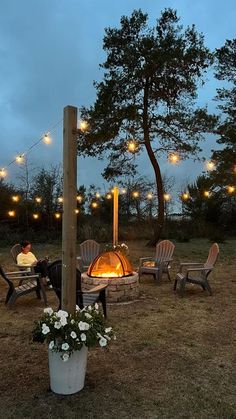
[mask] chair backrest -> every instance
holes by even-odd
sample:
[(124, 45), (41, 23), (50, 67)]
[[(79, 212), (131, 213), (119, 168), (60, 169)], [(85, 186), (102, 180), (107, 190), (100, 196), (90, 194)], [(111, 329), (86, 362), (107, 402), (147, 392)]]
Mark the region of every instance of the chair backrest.
[(17, 257), (20, 252), (21, 254), (21, 246), (20, 244), (16, 244), (11, 248), (10, 252), (12, 257), (15, 264), (17, 264)]
[(87, 240), (80, 244), (80, 253), (82, 261), (83, 264), (87, 266), (88, 265), (92, 262), (95, 257), (99, 254), (100, 250), (100, 244), (93, 240)]
[(219, 253), (219, 247), (217, 243), (215, 243), (210, 247), (207, 260), (204, 265), (205, 269), (206, 268), (210, 267), (208, 268), (214, 267), (215, 264), (217, 260)]
[[(48, 276), (52, 285), (52, 286), (58, 297), (60, 301), (61, 299), (62, 278), (62, 261), (60, 260), (56, 260), (48, 266)], [(82, 292), (81, 291), (81, 275), (80, 271), (76, 268), (76, 288), (77, 294)]]
[(160, 241), (156, 246), (156, 252), (155, 259), (161, 261), (165, 259), (171, 259), (175, 248), (175, 246), (171, 241), (167, 240), (162, 240), (164, 241)]

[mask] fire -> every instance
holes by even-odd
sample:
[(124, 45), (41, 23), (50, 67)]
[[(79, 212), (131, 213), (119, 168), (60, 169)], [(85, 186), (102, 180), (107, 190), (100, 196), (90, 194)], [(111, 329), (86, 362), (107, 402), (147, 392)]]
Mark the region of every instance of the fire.
[(97, 256), (91, 264), (88, 270), (88, 275), (92, 277), (105, 278), (109, 279), (110, 278), (120, 278), (126, 276), (131, 275), (133, 271), (132, 267), (126, 257), (119, 252), (109, 251), (101, 254)]

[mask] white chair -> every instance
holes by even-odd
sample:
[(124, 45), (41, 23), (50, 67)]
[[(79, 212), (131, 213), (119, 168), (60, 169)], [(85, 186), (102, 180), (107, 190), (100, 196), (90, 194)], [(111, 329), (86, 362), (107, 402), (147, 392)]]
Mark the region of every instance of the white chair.
[[(219, 253), (219, 247), (217, 243), (214, 243), (209, 250), (208, 257), (205, 263), (197, 263), (189, 262), (180, 264), (180, 272), (177, 274), (174, 285), (174, 290), (176, 291), (179, 282), (179, 294), (183, 297), (184, 292), (186, 283), (190, 283), (200, 285), (204, 290), (208, 290), (209, 294), (212, 295), (212, 291), (208, 279), (209, 274), (211, 273), (217, 260)], [(193, 276), (189, 276), (193, 273), (198, 274)], [(183, 272), (184, 268), (187, 271)]]
[(77, 259), (77, 267), (81, 273), (86, 271), (91, 263), (98, 254), (99, 254), (100, 250), (100, 244), (93, 240), (86, 240), (80, 244), (80, 255)]
[(139, 279), (142, 274), (152, 274), (156, 280), (159, 285), (163, 273), (167, 274), (167, 276), (171, 282), (169, 271), (171, 267), (170, 263), (172, 260), (173, 253), (175, 248), (175, 246), (171, 241), (167, 240), (163, 240), (156, 245), (156, 252), (155, 257), (148, 257), (140, 258), (139, 269)]

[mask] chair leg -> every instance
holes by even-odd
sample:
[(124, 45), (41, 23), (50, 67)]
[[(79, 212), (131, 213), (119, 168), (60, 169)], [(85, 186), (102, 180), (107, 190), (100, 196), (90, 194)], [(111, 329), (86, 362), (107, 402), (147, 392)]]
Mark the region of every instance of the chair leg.
[(173, 285), (173, 290), (176, 291), (177, 287), (178, 279), (175, 279), (174, 286)]
[(205, 285), (205, 287), (208, 291), (211, 296), (212, 294), (212, 290), (209, 283), (207, 279), (205, 279), (204, 287)]
[(6, 304), (7, 304), (13, 292), (11, 288), (10, 287), (6, 296), (5, 303)]
[(39, 281), (41, 292), (45, 306), (49, 305), (48, 304), (47, 298), (44, 285), (43, 278), (42, 279), (40, 276)]
[(186, 281), (186, 279), (184, 278), (180, 280), (180, 296), (183, 297), (185, 289)]
[(16, 293), (17, 292), (13, 292), (8, 302), (9, 309), (10, 308), (11, 308), (13, 304), (18, 296)]
[(167, 275), (170, 282), (171, 282), (171, 279), (168, 267), (167, 270)]

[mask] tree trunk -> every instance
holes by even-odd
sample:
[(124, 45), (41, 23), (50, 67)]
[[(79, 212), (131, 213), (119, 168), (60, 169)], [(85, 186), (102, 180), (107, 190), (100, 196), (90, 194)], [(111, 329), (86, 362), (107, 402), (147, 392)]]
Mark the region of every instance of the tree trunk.
[(150, 141), (149, 128), (148, 107), (149, 85), (149, 80), (147, 77), (144, 89), (144, 102), (143, 121), (144, 139), (145, 145), (149, 158), (154, 170), (157, 188), (158, 206), (158, 214), (156, 222), (154, 225), (153, 237), (149, 241), (146, 246), (155, 246), (159, 239), (163, 228), (165, 219), (164, 214), (164, 195), (162, 179), (160, 167), (157, 161), (154, 153), (152, 149)]

